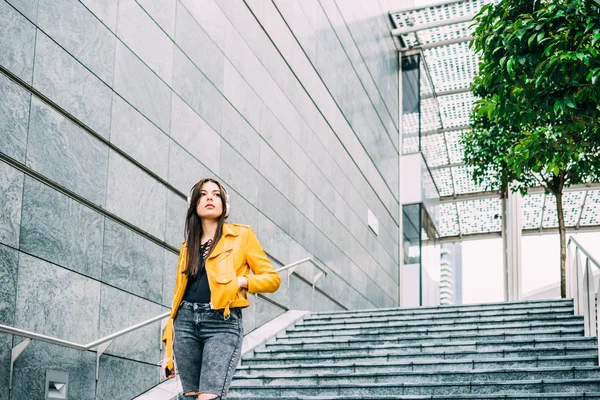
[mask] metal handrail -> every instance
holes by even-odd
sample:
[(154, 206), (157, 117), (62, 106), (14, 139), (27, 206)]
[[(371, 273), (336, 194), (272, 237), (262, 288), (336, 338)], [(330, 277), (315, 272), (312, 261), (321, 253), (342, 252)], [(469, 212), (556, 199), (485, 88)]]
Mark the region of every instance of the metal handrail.
[[(9, 390), (12, 390), (12, 381), (14, 362), (31, 342), (31, 340), (37, 340), (78, 350), (85, 351), (91, 350), (96, 351), (97, 355), (96, 376), (97, 381), (99, 378), (99, 361), (100, 357), (112, 343), (117, 338), (131, 332), (155, 322), (162, 320), (170, 315), (170, 311), (164, 313), (94, 341), (87, 344), (81, 344), (37, 333), (5, 325), (0, 324), (0, 332), (6, 333), (27, 338), (12, 349), (9, 377)], [(312, 286), (314, 291), (316, 282), (323, 276), (327, 276), (327, 271), (315, 262), (312, 258), (308, 257), (286, 265), (276, 270), (277, 273), (288, 270), (288, 289), (289, 287), (289, 277), (295, 270), (300, 265), (306, 262), (310, 262), (321, 271), (312, 278)]]
[(163, 319), (169, 316), (170, 311), (154, 317), (92, 342), (85, 344), (81, 344), (29, 331), (1, 324), (0, 325), (0, 332), (11, 334), (27, 338), (12, 349), (9, 377), (9, 390), (12, 390), (12, 380), (14, 364), (16, 360), (30, 343), (32, 339), (46, 342), (52, 344), (83, 351), (87, 351), (96, 348), (97, 357), (96, 370), (96, 380), (99, 380), (99, 361), (100, 357), (112, 343), (116, 338)]
[(298, 266), (306, 262), (310, 262), (321, 271), (312, 278), (312, 287), (314, 293), (316, 283), (322, 276), (327, 276), (328, 272), (321, 266), (315, 262), (313, 258), (309, 257), (297, 261), (286, 265), (276, 270), (277, 273), (287, 270), (288, 274), (288, 289), (290, 285), (290, 277), (293, 272), (298, 268)]
[(573, 237), (571, 236), (568, 241), (567, 246), (569, 246), (569, 244), (574, 243), (578, 250), (582, 252), (596, 267), (600, 269), (600, 262), (593, 257), (588, 251), (584, 249), (580, 243)]
[[(577, 315), (583, 315), (584, 321), (585, 336), (597, 336), (597, 322), (600, 321), (600, 307), (597, 306), (596, 302), (600, 297), (600, 284), (597, 292), (595, 286), (592, 264), (600, 269), (600, 263), (588, 252), (583, 247), (575, 238), (570, 237), (567, 243), (567, 258), (566, 275), (567, 297), (573, 298), (574, 306), (574, 313)], [(581, 259), (580, 253), (586, 256), (584, 264)], [(598, 343), (599, 364), (600, 362), (600, 340)], [(571, 246), (572, 242), (575, 246)]]

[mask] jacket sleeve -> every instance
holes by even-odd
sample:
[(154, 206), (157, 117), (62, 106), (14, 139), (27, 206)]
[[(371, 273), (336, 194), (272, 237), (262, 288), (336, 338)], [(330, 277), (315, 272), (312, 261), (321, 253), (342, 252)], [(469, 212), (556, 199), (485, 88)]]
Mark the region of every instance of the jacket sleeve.
[[(162, 340), (165, 345), (165, 355), (169, 360), (167, 364), (167, 368), (172, 371), (174, 367), (173, 356), (173, 339), (174, 335), (173, 326), (173, 319), (169, 318), (166, 326), (163, 332)], [(186, 242), (183, 242), (180, 250), (177, 264), (176, 279), (174, 289), (174, 295), (176, 294), (180, 281), (179, 274), (180, 276), (180, 266), (184, 252), (186, 248)]]
[[(163, 334), (162, 340), (165, 344), (165, 356), (168, 360), (167, 364), (167, 368), (172, 372), (174, 368), (173, 347), (173, 337), (174, 333), (173, 328), (173, 319), (169, 318)], [(168, 373), (164, 375), (168, 375)]]
[(248, 293), (271, 293), (276, 291), (280, 285), (280, 277), (271, 264), (252, 229), (248, 229), (247, 233), (246, 254), (246, 259), (249, 266), (254, 275), (246, 275), (248, 282)]

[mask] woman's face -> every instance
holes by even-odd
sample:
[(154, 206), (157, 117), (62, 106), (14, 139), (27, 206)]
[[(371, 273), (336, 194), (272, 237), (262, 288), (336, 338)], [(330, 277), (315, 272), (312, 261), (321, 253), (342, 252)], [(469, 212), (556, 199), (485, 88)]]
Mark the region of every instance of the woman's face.
[(200, 189), (200, 197), (196, 207), (196, 212), (200, 218), (218, 219), (223, 212), (223, 205), (221, 192), (218, 185), (213, 182), (205, 182)]

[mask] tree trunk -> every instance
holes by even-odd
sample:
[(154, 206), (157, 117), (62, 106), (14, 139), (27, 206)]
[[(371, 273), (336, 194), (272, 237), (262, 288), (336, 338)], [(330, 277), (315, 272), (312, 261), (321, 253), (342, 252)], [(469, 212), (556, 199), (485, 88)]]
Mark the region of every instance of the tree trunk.
[(564, 218), (562, 199), (563, 196), (562, 187), (556, 192), (555, 196), (557, 201), (557, 210), (559, 226), (560, 246), (560, 257), (561, 279), (560, 283), (561, 291), (561, 298), (566, 298), (566, 232)]

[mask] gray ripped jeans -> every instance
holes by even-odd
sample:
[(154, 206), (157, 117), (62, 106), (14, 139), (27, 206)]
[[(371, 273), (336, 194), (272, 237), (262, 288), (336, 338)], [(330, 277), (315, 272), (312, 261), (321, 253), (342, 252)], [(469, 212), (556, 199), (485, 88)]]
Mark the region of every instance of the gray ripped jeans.
[[(173, 350), (177, 369), (184, 393), (192, 392), (216, 394), (218, 399), (225, 399), (236, 367), (240, 359), (243, 336), (242, 310), (238, 308), (232, 308), (228, 319), (224, 319), (222, 310), (212, 310), (209, 305), (200, 303), (191, 303), (183, 301), (174, 320), (174, 335)], [(197, 399), (198, 395), (183, 396), (184, 399)]]

